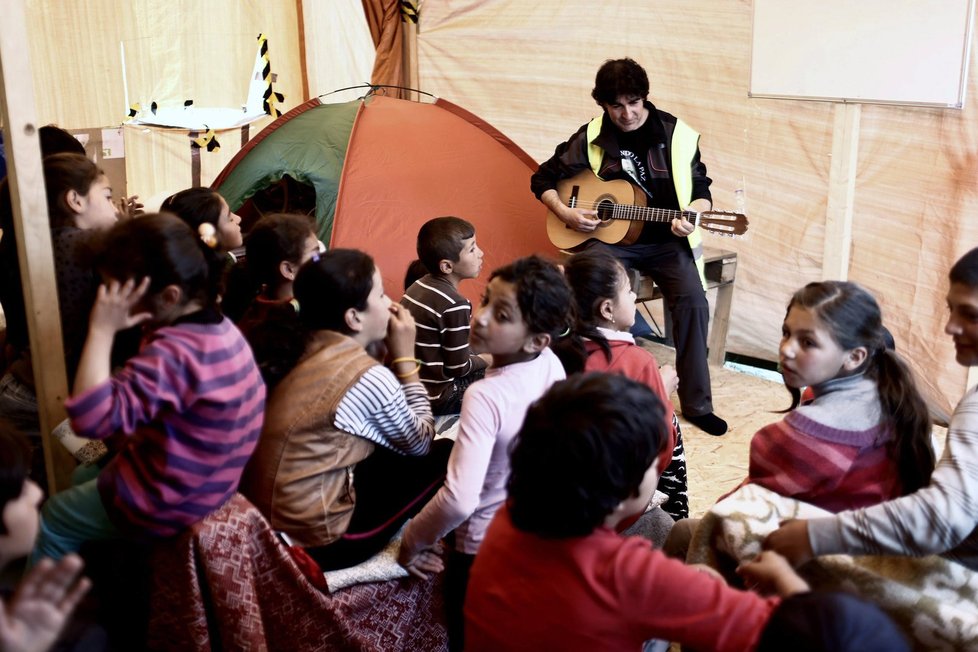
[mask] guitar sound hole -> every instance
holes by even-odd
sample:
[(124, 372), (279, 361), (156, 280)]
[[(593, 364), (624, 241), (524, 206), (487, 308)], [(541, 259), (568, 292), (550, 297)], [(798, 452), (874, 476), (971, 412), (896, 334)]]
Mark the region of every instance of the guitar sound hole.
[(597, 213), (597, 218), (603, 222), (607, 222), (613, 218), (613, 212), (615, 205), (612, 201), (606, 199), (598, 202), (595, 209)]

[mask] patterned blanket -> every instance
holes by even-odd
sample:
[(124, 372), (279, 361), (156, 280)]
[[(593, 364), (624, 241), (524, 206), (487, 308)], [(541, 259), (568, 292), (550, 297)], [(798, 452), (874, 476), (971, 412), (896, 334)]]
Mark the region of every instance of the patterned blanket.
[[(978, 650), (978, 574), (959, 564), (938, 556), (919, 558), (888, 556), (862, 556), (833, 555), (816, 558), (798, 571), (814, 589), (847, 591), (877, 603), (905, 632), (919, 651)], [(778, 495), (757, 485), (746, 485), (713, 507), (705, 516), (693, 536), (687, 558), (687, 563), (705, 563), (717, 568), (728, 569), (735, 563), (753, 558), (761, 550), (761, 541), (784, 520), (792, 518), (812, 518), (829, 515), (817, 507)]]
[(447, 646), (440, 579), (423, 582), (412, 578), (356, 585), (327, 595), (319, 591), (306, 579), (259, 511), (238, 493), (226, 505), (178, 537), (158, 545), (154, 553), (149, 648), (155, 650), (349, 650), (353, 651), (446, 650)]

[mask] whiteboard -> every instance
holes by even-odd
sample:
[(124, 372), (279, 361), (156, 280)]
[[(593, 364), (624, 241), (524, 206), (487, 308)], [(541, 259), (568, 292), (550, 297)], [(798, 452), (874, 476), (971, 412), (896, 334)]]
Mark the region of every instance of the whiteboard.
[(797, 98), (837, 101), (910, 104), (962, 108), (964, 103), (975, 0), (754, 0), (749, 93), (751, 97)]

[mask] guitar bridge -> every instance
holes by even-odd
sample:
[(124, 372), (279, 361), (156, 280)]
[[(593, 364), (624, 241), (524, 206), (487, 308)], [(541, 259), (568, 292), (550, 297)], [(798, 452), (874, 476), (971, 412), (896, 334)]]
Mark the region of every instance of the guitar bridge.
[(573, 185), (571, 191), (568, 203), (568, 207), (572, 208), (576, 208), (577, 206), (580, 189), (580, 185)]

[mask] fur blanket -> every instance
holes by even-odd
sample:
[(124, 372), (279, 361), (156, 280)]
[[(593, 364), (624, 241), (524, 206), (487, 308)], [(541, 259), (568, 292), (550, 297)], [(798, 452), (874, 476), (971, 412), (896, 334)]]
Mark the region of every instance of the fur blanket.
[[(799, 572), (814, 589), (847, 591), (879, 604), (906, 633), (918, 650), (978, 650), (978, 574), (959, 564), (938, 556), (922, 557), (830, 555), (818, 558), (800, 568)], [(735, 563), (751, 559), (760, 552), (762, 540), (783, 521), (792, 518), (812, 518), (830, 515), (817, 507), (778, 495), (757, 485), (746, 485), (713, 507), (704, 517), (692, 538), (687, 559), (687, 563), (705, 563), (716, 568), (728, 569)]]
[(337, 650), (370, 651), (447, 649), (440, 578), (424, 582), (410, 578), (356, 585), (326, 595), (308, 581), (260, 513), (241, 494), (236, 494), (226, 505), (178, 537), (155, 546), (148, 648), (156, 650)]

